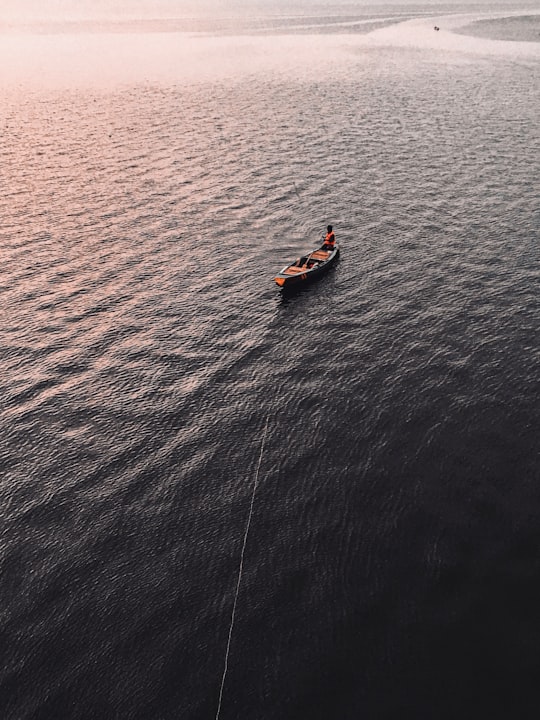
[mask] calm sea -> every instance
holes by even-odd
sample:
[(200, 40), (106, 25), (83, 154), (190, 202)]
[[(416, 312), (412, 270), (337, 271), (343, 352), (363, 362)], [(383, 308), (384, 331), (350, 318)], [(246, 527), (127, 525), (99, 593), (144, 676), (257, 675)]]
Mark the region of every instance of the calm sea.
[[(468, 12), (411, 5), (350, 7), (231, 18), (3, 28), (0, 38), (0, 469), (0, 717), (6, 720), (210, 720), (216, 718), (235, 595), (238, 590), (219, 717), (225, 720), (335, 720), (537, 718), (540, 699), (538, 672), (540, 584), (539, 330), (540, 24), (530, 7)], [(323, 279), (294, 295), (282, 295), (272, 277), (284, 264), (315, 246), (329, 221), (342, 248), (340, 262)]]

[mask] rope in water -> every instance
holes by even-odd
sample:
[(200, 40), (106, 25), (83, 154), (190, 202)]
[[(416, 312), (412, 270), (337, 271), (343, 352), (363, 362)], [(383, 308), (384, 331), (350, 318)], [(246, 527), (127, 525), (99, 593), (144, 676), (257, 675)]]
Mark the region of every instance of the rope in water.
[(269, 416), (267, 416), (262, 439), (260, 453), (256, 470), (251, 499), (250, 508), (241, 551), (239, 569), (232, 611), (224, 664), (224, 669), (220, 689), (218, 705), (215, 720), (219, 720), (221, 710), (224, 688), (228, 667), (228, 663), (235, 617), (238, 598), (242, 577), (245, 551), (252, 517), (255, 497), (257, 488), (259, 473), (262, 462), (263, 455), (268, 426)]

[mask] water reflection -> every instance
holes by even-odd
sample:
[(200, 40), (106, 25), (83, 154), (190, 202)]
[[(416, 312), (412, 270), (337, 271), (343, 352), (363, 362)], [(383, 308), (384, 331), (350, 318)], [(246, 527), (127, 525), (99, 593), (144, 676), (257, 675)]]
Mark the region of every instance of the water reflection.
[[(1, 82), (11, 84), (25, 83), (40, 86), (105, 86), (134, 83), (216, 81), (255, 75), (261, 72), (298, 77), (314, 75), (328, 76), (345, 63), (356, 63), (361, 72), (361, 53), (374, 46), (428, 48), (440, 52), (462, 52), (540, 56), (540, 49), (532, 43), (502, 43), (459, 35), (454, 31), (482, 17), (477, 14), (411, 18), (401, 10), (385, 16), (375, 7), (358, 11), (359, 15), (311, 16), (304, 11), (284, 16), (209, 17), (201, 13), (189, 18), (109, 18), (105, 20), (73, 19), (69, 21), (10, 22), (4, 18), (0, 28), (2, 39), (0, 51)], [(515, 18), (513, 39), (520, 39), (515, 30), (520, 21)], [(442, 32), (433, 33), (434, 21)], [(325, 34), (324, 46), (319, 34)]]

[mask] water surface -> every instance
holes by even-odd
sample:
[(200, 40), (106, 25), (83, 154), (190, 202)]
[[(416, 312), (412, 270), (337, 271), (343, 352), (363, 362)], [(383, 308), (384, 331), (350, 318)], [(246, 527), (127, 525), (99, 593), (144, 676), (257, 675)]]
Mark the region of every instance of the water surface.
[[(452, 31), (479, 16), (452, 17), (407, 5), (403, 22), (326, 37), (323, 54), (319, 34), (142, 33), (4, 34), (3, 57), (0, 162), (0, 252), (2, 257), (0, 349), (2, 640), (0, 713), (5, 719), (215, 718), (242, 544), (264, 428), (268, 420), (221, 711), (221, 718), (425, 718), (534, 717), (536, 712), (538, 525), (539, 508), (538, 403), (538, 45), (465, 37)], [(329, 221), (343, 249), (339, 264), (322, 281), (291, 297), (280, 294), (271, 277), (284, 263), (314, 246)]]

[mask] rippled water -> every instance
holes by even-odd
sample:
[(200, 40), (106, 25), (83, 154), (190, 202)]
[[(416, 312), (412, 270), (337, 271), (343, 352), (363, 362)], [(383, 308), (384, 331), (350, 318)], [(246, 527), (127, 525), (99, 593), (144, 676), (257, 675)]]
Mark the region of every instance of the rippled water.
[[(5, 718), (214, 718), (216, 711), (242, 544), (264, 425), (268, 421), (221, 710), (221, 718), (535, 717), (538, 622), (538, 308), (539, 44), (476, 39), (452, 33), (454, 27), (480, 17), (429, 17), (406, 6), (407, 21), (326, 39), (323, 55), (319, 35), (194, 37), (146, 35), (104, 36), (4, 36), (4, 52), (17, 60), (3, 74), (0, 159), (1, 455), (2, 462), (0, 715)], [(333, 222), (343, 252), (338, 265), (324, 279), (293, 296), (281, 295), (271, 278), (286, 261), (315, 246), (327, 222)], [(105, 72), (115, 46), (122, 60)]]

